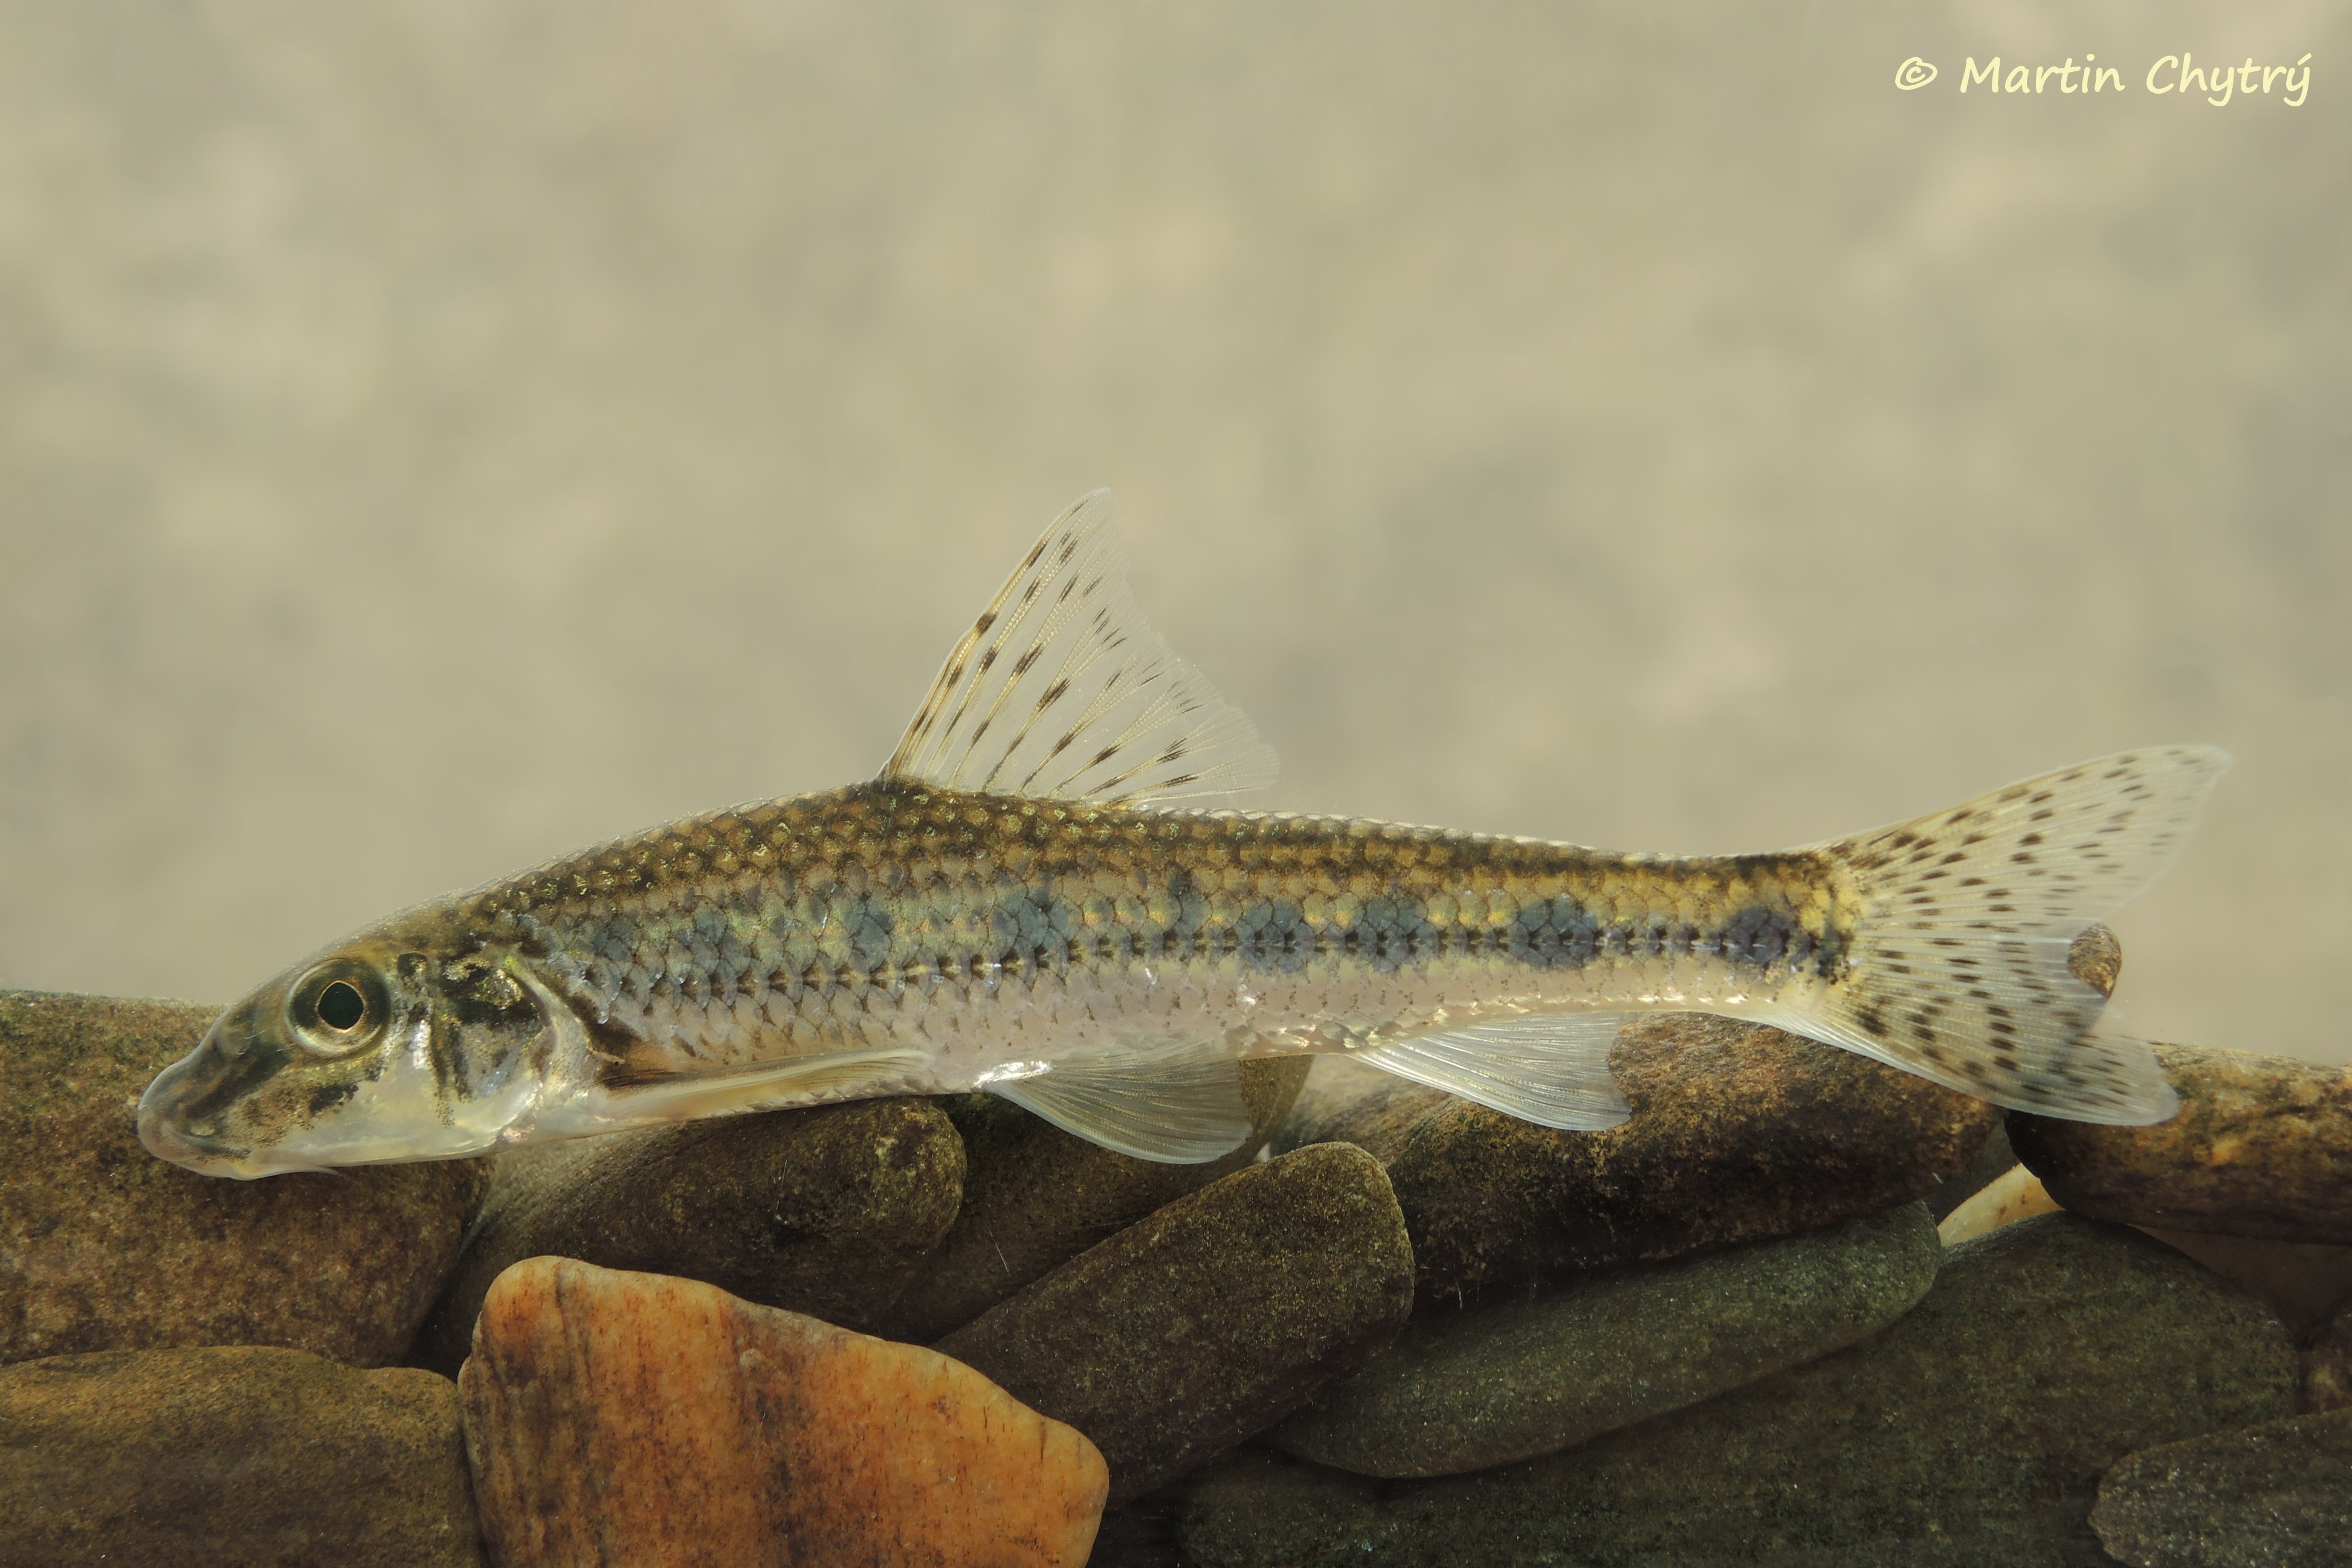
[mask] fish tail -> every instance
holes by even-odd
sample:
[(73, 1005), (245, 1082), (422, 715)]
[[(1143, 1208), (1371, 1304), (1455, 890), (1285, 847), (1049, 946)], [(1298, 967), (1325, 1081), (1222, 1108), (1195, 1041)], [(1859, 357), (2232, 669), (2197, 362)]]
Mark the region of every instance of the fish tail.
[(2167, 1121), (2179, 1105), (2147, 1044), (2124, 1029), (2099, 992), (2068, 968), (2072, 940), (2147, 888), (2177, 856), (2230, 758), (2212, 747), (2176, 747), (2126, 752), (2021, 782), (1943, 812), (1819, 846), (1856, 905), (1838, 976), (1775, 1022), (2011, 1108), (2067, 1119), (2119, 1125)]

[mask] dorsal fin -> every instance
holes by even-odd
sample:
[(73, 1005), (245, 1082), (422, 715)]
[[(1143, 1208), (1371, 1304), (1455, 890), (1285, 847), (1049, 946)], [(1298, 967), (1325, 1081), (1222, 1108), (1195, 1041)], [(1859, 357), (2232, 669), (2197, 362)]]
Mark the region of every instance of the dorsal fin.
[(1049, 528), (952, 653), (883, 772), (884, 779), (925, 782), (943, 789), (1130, 805), (1262, 788), (1276, 775), (1276, 759), (1249, 720), (1157, 635), (1132, 598), (1108, 490), (1097, 490), (1072, 506)]

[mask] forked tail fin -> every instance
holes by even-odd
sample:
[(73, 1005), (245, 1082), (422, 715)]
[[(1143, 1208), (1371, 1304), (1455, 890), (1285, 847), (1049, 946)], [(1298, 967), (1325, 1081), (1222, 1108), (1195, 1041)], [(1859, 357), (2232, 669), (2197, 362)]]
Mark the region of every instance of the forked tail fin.
[(2147, 888), (2178, 854), (2230, 758), (2212, 747), (2178, 747), (2126, 752), (2015, 784), (1953, 810), (1817, 847), (1847, 871), (1859, 902), (1843, 974), (1801, 1011), (1770, 1020), (2011, 1108), (2085, 1122), (2142, 1125), (2169, 1119), (2179, 1104), (2146, 1042), (2121, 1029), (2098, 991), (2068, 970), (2071, 941)]

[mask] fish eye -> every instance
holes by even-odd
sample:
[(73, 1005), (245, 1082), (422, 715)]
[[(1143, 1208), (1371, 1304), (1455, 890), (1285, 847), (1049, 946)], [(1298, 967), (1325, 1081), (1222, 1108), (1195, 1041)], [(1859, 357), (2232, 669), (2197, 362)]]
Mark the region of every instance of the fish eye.
[(289, 994), (288, 1015), (297, 1039), (311, 1053), (330, 1057), (343, 1055), (367, 1046), (381, 1035), (390, 1012), (389, 996), (382, 977), (368, 967), (349, 959), (324, 964), (299, 981)]

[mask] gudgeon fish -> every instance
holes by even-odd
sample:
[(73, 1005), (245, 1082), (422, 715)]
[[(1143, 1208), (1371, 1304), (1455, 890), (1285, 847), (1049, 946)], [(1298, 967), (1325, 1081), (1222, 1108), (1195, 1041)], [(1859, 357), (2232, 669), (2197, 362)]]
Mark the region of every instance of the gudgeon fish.
[(880, 776), (845, 788), (701, 815), (391, 916), (289, 968), (226, 1010), (195, 1050), (152, 1082), (137, 1113), (146, 1147), (196, 1171), (242, 1177), (351, 1165), (464, 1156), (547, 1138), (879, 1095), (991, 1092), (1097, 1144), (1154, 1161), (1213, 1160), (1247, 1136), (1236, 1062), (1274, 1053), (1335, 1052), (1552, 1128), (1604, 1129), (1628, 1113), (1607, 1063), (1620, 1021), (1639, 1010), (1701, 1010), (1763, 1021), (2021, 1111), (2097, 1123), (2154, 1124), (2177, 1108), (2151, 1052), (2066, 966), (2071, 939), (2144, 890), (2179, 850), (2228, 758), (2210, 747), (2149, 747), (2071, 767), (1902, 824), (1778, 853), (1672, 858), (1360, 820), (1180, 807), (1269, 782), (1276, 762), (1251, 723), (1150, 630), (1130, 595), (1108, 493), (1094, 493), (1055, 520), (957, 646)]

